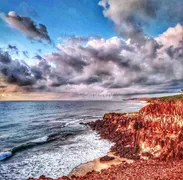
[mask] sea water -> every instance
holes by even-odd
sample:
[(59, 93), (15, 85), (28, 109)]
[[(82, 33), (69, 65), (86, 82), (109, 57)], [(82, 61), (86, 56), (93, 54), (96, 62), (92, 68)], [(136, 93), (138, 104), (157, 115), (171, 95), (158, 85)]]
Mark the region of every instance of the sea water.
[(39, 102), (33, 101), (31, 102), (0, 102), (0, 180), (24, 180), (30, 177), (38, 177), (42, 175), (54, 178), (69, 174), (68, 173), (76, 166), (104, 155), (108, 152), (112, 144), (106, 140), (102, 140), (97, 133), (92, 131), (86, 126), (81, 123), (102, 119), (105, 112), (135, 112), (145, 104), (141, 102), (121, 101), (49, 101)]

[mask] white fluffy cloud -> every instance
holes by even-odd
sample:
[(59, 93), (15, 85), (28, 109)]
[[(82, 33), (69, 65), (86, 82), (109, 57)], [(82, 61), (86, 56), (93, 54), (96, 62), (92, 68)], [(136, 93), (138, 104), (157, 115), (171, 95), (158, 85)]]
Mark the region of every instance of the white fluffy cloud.
[(171, 24), (183, 23), (183, 14), (181, 13), (183, 10), (183, 2), (179, 0), (173, 0), (169, 1), (165, 0), (113, 0), (100, 0), (99, 5), (103, 7), (103, 13), (106, 18), (108, 18), (114, 22), (117, 31), (122, 37), (126, 39), (131, 38), (133, 42), (134, 41), (140, 44), (140, 45), (145, 43), (143, 42), (146, 42), (146, 38), (147, 34), (144, 31), (145, 27), (147, 29), (148, 27), (153, 21), (158, 23), (163, 21), (163, 22)]
[(155, 39), (160, 43), (163, 44), (164, 47), (171, 47), (169, 46), (179, 47), (182, 43), (183, 45), (183, 26), (179, 24), (178, 24), (174, 27), (167, 28), (169, 29)]
[(110, 19), (115, 23), (117, 31), (118, 31), (121, 36), (128, 39), (128, 38), (132, 38), (132, 40), (136, 40), (139, 43), (143, 42), (145, 39), (144, 35), (143, 30), (142, 31), (143, 26), (148, 24), (151, 18), (155, 16), (156, 12), (155, 13), (156, 8), (156, 4), (155, 2), (154, 4), (152, 0), (120, 0), (101, 0), (98, 4), (104, 8), (103, 12), (104, 16)]
[(100, 6), (104, 7), (104, 15), (112, 20), (117, 24), (119, 24), (123, 23), (124, 20), (126, 20), (134, 14), (139, 15), (141, 15), (138, 13), (143, 13), (143, 15), (150, 16), (154, 16), (155, 12), (154, 11), (153, 5), (151, 1), (143, 0), (122, 0), (124, 1), (116, 0), (101, 0), (99, 3)]

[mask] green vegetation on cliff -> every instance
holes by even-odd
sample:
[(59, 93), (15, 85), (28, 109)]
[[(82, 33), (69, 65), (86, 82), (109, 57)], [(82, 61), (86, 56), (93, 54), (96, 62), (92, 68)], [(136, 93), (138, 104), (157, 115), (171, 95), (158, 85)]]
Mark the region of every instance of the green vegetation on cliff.
[(172, 101), (183, 100), (183, 94), (177, 94), (179, 95), (169, 96), (155, 98), (151, 98), (149, 101), (149, 102), (158, 101), (164, 102), (169, 101), (167, 102)]

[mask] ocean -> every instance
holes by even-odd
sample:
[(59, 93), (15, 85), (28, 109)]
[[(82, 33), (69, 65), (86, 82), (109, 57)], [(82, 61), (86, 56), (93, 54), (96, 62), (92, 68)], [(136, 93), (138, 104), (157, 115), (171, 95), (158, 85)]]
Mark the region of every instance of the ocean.
[(81, 164), (104, 155), (108, 152), (112, 144), (113, 143), (101, 139), (96, 132), (91, 131), (88, 127), (82, 124), (93, 120), (102, 119), (105, 112), (133, 112), (139, 110), (144, 104), (144, 102), (133, 101), (53, 101), (31, 101), (27, 102), (0, 102), (0, 176), (0, 180), (24, 180), (30, 177), (38, 177), (42, 175), (55, 178), (68, 174), (72, 169)]

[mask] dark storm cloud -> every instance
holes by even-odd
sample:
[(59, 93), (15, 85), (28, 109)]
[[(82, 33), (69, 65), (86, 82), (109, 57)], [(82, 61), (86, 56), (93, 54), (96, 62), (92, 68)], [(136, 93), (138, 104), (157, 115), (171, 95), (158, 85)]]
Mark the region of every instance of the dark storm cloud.
[(48, 41), (46, 42), (51, 43), (51, 40), (48, 34), (48, 32), (46, 26), (42, 24), (37, 25), (31, 18), (27, 17), (20, 16), (15, 13), (16, 12), (10, 11), (9, 13), (5, 15), (6, 14), (1, 14), (1, 16), (0, 17), (8, 24), (13, 28), (14, 28), (22, 32), (29, 38), (33, 40), (41, 42), (44, 41)]
[[(26, 87), (23, 89), (27, 90), (26, 86), (30, 86), (32, 90), (35, 89), (40, 90), (41, 87), (42, 91), (44, 86), (45, 90), (50, 86), (59, 86), (67, 83), (67, 78), (64, 79), (60, 74), (59, 72), (55, 71), (55, 69), (49, 65), (47, 61), (43, 58), (41, 58), (36, 65), (30, 66), (27, 65), (24, 61), (14, 60), (11, 57), (8, 53), (9, 52), (2, 52), (1, 50), (0, 55), (0, 74), (3, 75), (3, 80), (11, 84), (15, 84), (19, 86), (23, 86)], [(38, 56), (36, 57), (40, 57), (42, 56)]]
[(4, 76), (6, 81), (10, 83), (16, 84), (21, 86), (32, 85), (35, 83), (35, 78), (31, 76), (31, 74), (27, 66), (23, 64), (16, 60), (13, 61), (8, 53), (6, 53), (0, 52), (0, 71)]
[[(88, 63), (83, 60), (82, 59), (82, 55), (77, 53), (75, 48), (74, 50), (73, 48), (73, 56), (72, 54), (64, 53), (65, 52), (61, 53), (54, 53), (50, 54), (47, 58), (49, 61), (53, 62), (60, 67), (64, 67), (62, 69), (62, 71), (66, 71), (65, 72), (70, 69), (73, 71), (82, 72), (84, 68), (87, 64)], [(67, 49), (71, 52), (72, 52), (72, 49)], [(75, 54), (74, 52), (75, 50)]]
[(68, 82), (70, 76), (64, 75), (65, 74), (59, 71), (61, 70), (53, 68), (48, 62), (48, 61), (39, 55), (36, 56), (36, 57), (39, 61), (37, 65), (35, 66), (31, 66), (31, 71), (34, 76), (37, 80), (39, 82), (39, 80), (43, 82), (39, 83), (41, 84), (37, 83), (36, 89), (37, 88), (41, 89), (40, 88), (40, 86), (43, 90), (43, 87), (48, 90), (49, 87), (58, 87), (62, 85), (66, 85)]
[(43, 79), (43, 74), (39, 67), (31, 67), (31, 71), (34, 76), (37, 80)]
[(102, 78), (96, 75), (92, 75), (94, 76), (90, 77), (84, 81), (84, 83), (89, 84), (97, 83), (102, 81)]
[(181, 59), (182, 61), (183, 57), (183, 48), (181, 47), (176, 48), (172, 46), (170, 46), (170, 47), (166, 49), (167, 54), (171, 57), (169, 58), (176, 59)]
[(11, 58), (9, 54), (6, 52), (2, 53), (4, 52), (0, 51), (0, 63), (5, 64), (9, 64), (11, 62)]
[(83, 83), (88, 85), (96, 83), (100, 83), (100, 85), (103, 81), (104, 80), (107, 78), (109, 79), (112, 75), (111, 73), (105, 70), (106, 69), (100, 70), (96, 69), (96, 70), (91, 77), (89, 77), (82, 82)]
[(53, 87), (60, 87), (58, 86), (66, 85), (67, 84), (69, 79), (67, 78), (69, 77), (64, 77), (60, 75), (61, 74), (54, 72), (56, 73), (52, 73), (50, 76), (51, 83), (49, 85)]

